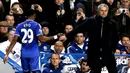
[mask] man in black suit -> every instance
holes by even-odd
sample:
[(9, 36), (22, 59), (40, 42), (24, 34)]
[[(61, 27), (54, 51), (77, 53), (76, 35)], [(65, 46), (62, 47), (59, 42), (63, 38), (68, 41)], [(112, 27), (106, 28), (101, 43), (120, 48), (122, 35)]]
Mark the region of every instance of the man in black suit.
[(117, 73), (116, 64), (114, 53), (116, 48), (116, 46), (118, 42), (118, 33), (116, 29), (116, 24), (108, 15), (109, 8), (108, 5), (104, 4), (100, 4), (98, 7), (98, 12), (96, 16), (92, 17), (80, 24), (72, 31), (66, 35), (68, 41), (70, 41), (77, 32), (88, 32), (89, 41), (88, 42), (88, 48), (87, 52), (88, 64), (94, 72), (92, 73), (101, 73), (101, 68), (105, 66), (106, 66), (109, 72), (110, 73)]

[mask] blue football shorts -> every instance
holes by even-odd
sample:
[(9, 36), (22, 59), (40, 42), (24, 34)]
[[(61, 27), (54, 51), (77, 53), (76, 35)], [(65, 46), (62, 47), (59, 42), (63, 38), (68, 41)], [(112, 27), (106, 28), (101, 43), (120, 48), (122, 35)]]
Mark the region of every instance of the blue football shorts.
[(21, 62), (22, 66), (24, 72), (32, 71), (36, 71), (41, 70), (41, 68), (40, 57), (33, 57), (29, 58), (21, 58)]

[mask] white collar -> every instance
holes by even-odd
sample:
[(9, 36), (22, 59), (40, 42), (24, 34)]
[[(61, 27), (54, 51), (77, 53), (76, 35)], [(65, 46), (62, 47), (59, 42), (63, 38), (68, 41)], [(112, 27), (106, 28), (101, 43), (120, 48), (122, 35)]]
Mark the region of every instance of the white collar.
[(83, 49), (84, 43), (80, 45), (79, 45), (76, 43), (78, 47), (81, 47), (79, 48)]
[[(56, 52), (54, 48), (54, 45), (52, 45), (51, 48), (54, 52)], [(65, 53), (65, 49), (64, 47), (61, 53)]]

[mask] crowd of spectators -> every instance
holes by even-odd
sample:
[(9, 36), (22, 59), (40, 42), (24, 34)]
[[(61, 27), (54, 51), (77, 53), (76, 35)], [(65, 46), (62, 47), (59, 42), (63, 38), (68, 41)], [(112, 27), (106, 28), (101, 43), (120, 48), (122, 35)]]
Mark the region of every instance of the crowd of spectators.
[[(96, 15), (98, 11), (97, 10), (98, 4), (99, 6), (102, 2), (103, 3), (107, 4), (109, 8), (109, 12), (108, 14), (110, 17), (111, 21), (115, 22), (118, 32), (118, 38), (119, 44), (118, 42), (117, 48), (114, 52), (116, 53), (114, 54), (130, 54), (130, 0), (0, 0), (0, 46), (4, 46), (1, 44), (5, 43), (5, 44), (10, 42), (11, 34), (12, 33), (14, 32), (17, 25), (27, 19), (27, 18), (26, 14), (28, 9), (32, 9), (37, 11), (37, 16), (35, 21), (36, 21), (41, 24), (42, 29), (44, 37), (45, 36), (51, 36), (56, 34), (61, 33), (64, 35), (68, 33), (74, 29), (82, 23), (92, 17)], [(46, 65), (44, 71), (43, 69), (43, 73), (50, 73), (51, 70), (54, 69), (54, 73), (61, 73), (62, 67), (63, 66), (60, 62), (60, 56), (57, 54), (66, 53), (70, 53), (68, 54), (75, 53), (82, 53), (87, 54), (88, 44), (88, 40), (89, 40), (87, 32), (79, 32), (73, 37), (73, 41), (70, 42), (66, 41), (60, 41), (58, 40), (52, 41), (45, 43), (39, 43), (39, 50), (40, 52), (49, 53), (53, 53), (50, 59), (51, 63), (50, 63)], [(82, 66), (76, 71), (74, 72), (79, 73), (89, 73), (93, 72), (89, 69), (91, 69), (87, 64), (87, 60), (83, 59), (80, 64)], [(18, 53), (15, 51), (18, 51), (19, 54), (19, 49), (14, 49), (14, 51), (12, 51), (12, 54)], [(130, 69), (125, 69), (128, 67), (124, 68), (124, 71)], [(19, 41), (18, 45), (19, 45), (21, 41)], [(8, 46), (6, 46), (5, 51)], [(122, 72), (122, 73), (126, 73), (127, 71), (126, 72)], [(18, 55), (16, 57), (20, 55), (18, 54)], [(93, 46), (95, 45), (94, 43)]]

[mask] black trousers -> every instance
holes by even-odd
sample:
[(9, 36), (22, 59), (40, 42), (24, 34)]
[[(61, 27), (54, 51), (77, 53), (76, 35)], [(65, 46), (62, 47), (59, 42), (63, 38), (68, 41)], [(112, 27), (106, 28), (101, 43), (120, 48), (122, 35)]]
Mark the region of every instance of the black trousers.
[(90, 50), (87, 55), (88, 59), (88, 64), (91, 68), (93, 71), (93, 73), (101, 73), (101, 68), (105, 66), (107, 67), (109, 73), (117, 73), (117, 70), (115, 57), (113, 52), (107, 50), (105, 51), (101, 51), (103, 52), (97, 51), (93, 52), (95, 51), (90, 52)]

